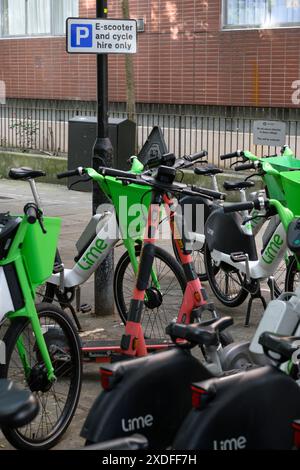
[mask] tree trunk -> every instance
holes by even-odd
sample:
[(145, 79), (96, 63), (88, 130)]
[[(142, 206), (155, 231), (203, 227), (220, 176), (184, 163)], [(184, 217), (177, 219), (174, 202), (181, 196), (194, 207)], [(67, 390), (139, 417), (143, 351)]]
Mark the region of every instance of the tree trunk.
[[(133, 55), (131, 54), (125, 54), (125, 64), (126, 82), (127, 102), (126, 109), (129, 119), (135, 121), (136, 119), (136, 115), (135, 92), (135, 87), (134, 70)], [(124, 19), (129, 19), (130, 15), (129, 0), (122, 0), (122, 13)]]

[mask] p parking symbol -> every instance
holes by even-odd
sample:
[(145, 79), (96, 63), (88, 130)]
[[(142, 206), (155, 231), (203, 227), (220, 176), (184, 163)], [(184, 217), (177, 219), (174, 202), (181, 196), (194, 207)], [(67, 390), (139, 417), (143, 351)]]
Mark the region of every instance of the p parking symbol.
[(71, 27), (71, 47), (78, 48), (92, 48), (93, 44), (93, 26), (90, 24), (72, 24)]

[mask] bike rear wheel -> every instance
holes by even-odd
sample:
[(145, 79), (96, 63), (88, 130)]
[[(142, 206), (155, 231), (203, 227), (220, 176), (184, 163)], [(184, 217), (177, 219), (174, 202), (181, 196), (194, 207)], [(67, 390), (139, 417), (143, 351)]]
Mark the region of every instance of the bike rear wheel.
[(286, 270), (285, 289), (286, 292), (295, 292), (296, 290), (300, 285), (300, 273), (298, 269), (298, 264), (296, 258), (293, 256), (291, 256)]
[[(169, 253), (159, 247), (156, 246), (154, 262), (153, 266), (161, 289), (157, 290), (150, 278), (147, 290), (148, 299), (144, 301), (144, 306), (141, 321), (145, 336), (150, 339), (169, 339), (165, 332), (166, 327), (173, 320), (177, 318), (183, 298), (183, 294), (186, 286), (186, 281), (184, 273), (181, 267)], [(118, 312), (123, 322), (126, 323), (131, 300), (136, 281), (136, 277), (133, 270), (128, 252), (125, 252), (120, 259), (116, 267), (114, 275), (114, 292), (115, 300)], [(136, 255), (138, 259), (141, 252), (141, 247), (136, 245)]]
[[(48, 381), (46, 368), (39, 350), (37, 346), (31, 324), (27, 318), (19, 318), (13, 320), (3, 339), (6, 347), (6, 364), (0, 367), (0, 377), (11, 379), (22, 388), (26, 387), (34, 393), (40, 405), (40, 411), (36, 418), (28, 425), (17, 429), (3, 428), (3, 432), (8, 441), (16, 448), (26, 450), (44, 450), (53, 447), (63, 435), (67, 429), (75, 412), (80, 395), (82, 375), (81, 353), (79, 340), (76, 330), (68, 316), (61, 309), (50, 304), (39, 304), (37, 310), (46, 345), (51, 358), (57, 380), (53, 383)], [(22, 341), (29, 368), (26, 374), (17, 347), (18, 340)]]

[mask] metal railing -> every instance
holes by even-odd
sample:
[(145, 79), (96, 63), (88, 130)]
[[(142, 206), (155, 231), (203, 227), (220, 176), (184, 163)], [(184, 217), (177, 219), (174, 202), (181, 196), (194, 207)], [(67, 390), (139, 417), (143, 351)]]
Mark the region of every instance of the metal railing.
[[(162, 130), (169, 151), (179, 156), (190, 154), (204, 148), (208, 152), (210, 162), (220, 165), (219, 155), (239, 149), (245, 149), (253, 151), (256, 155), (272, 154), (279, 150), (278, 148), (252, 145), (253, 123), (255, 119), (274, 119), (273, 112), (270, 117), (270, 110), (257, 109), (256, 115), (249, 115), (247, 108), (242, 108), (240, 112), (224, 112), (224, 108), (214, 110), (177, 106), (151, 105), (139, 105), (136, 112), (137, 132), (137, 151), (141, 148), (154, 126), (160, 126)], [(52, 155), (68, 155), (68, 121), (75, 116), (95, 116), (96, 106), (94, 102), (44, 102), (30, 100), (26, 101), (9, 100), (6, 105), (0, 105), (0, 149), (27, 151), (34, 153), (44, 153)], [(294, 151), (296, 155), (300, 149), (300, 118), (288, 119), (282, 113), (275, 118), (281, 120), (284, 116), (287, 126), (287, 137), (286, 142)], [(126, 118), (125, 104), (121, 103), (110, 103), (110, 117)], [(287, 110), (282, 110), (285, 115)]]

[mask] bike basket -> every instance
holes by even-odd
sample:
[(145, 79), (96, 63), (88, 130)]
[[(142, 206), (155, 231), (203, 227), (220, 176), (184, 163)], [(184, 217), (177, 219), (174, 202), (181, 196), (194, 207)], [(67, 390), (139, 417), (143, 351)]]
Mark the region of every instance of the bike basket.
[(264, 175), (264, 181), (267, 187), (268, 191), (268, 197), (279, 200), (283, 205), (287, 206), (287, 204), (284, 187), (283, 186), (283, 181), (281, 177), (281, 174), (300, 170), (300, 160), (298, 160), (294, 157), (288, 156), (283, 156), (279, 157), (272, 157), (265, 160), (268, 163), (280, 174), (276, 175), (272, 175), (268, 174), (268, 173)]
[(287, 156), (281, 156), (279, 157), (272, 157), (265, 160), (263, 161), (266, 161), (271, 164), (273, 168), (280, 172), (286, 172), (290, 170), (300, 170), (300, 160), (296, 159), (295, 157)]
[(295, 216), (300, 216), (300, 196), (299, 198), (300, 190), (300, 171), (295, 171), (291, 172), (285, 172), (281, 173), (282, 184), (285, 195), (286, 201), (286, 206), (293, 212)]
[(61, 224), (61, 220), (58, 218), (43, 217), (43, 222), (47, 233), (44, 234), (38, 222), (32, 225), (28, 224), (28, 227), (22, 247), (22, 253), (29, 277), (32, 284), (39, 285), (43, 284), (50, 276), (52, 274), (57, 245)]
[(106, 177), (105, 180), (106, 185), (101, 186), (108, 196), (112, 201), (117, 214), (119, 225), (124, 239), (125, 238), (135, 238), (134, 233), (138, 232), (139, 233), (143, 232), (147, 218), (147, 213), (151, 200), (151, 188), (148, 186), (144, 186), (135, 184), (125, 185), (120, 181), (113, 177)]

